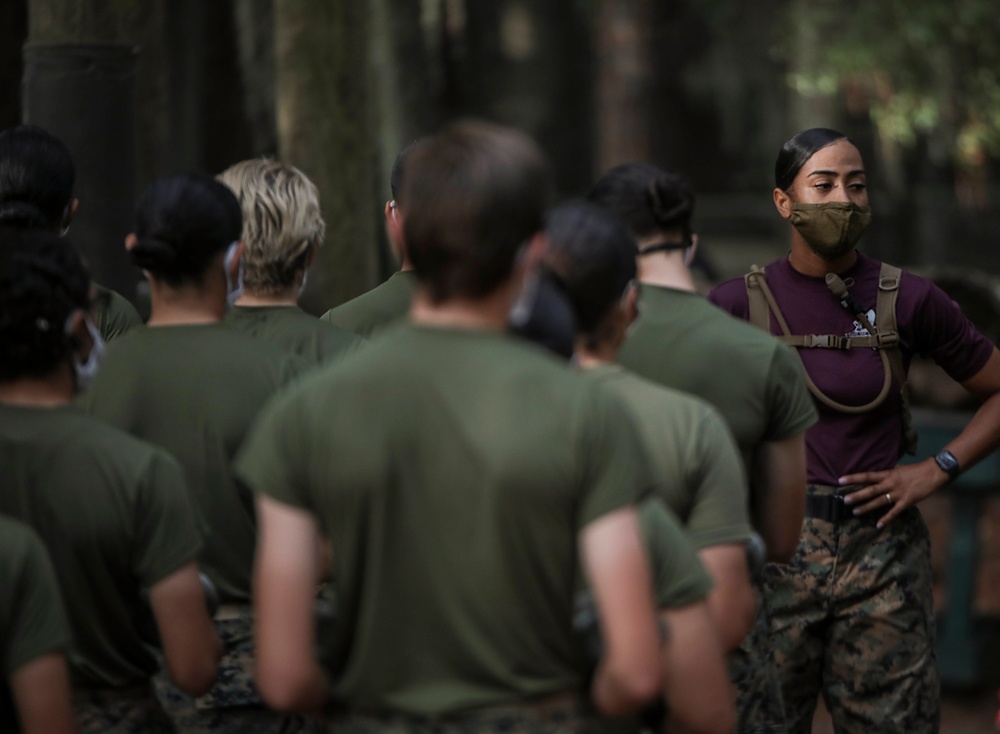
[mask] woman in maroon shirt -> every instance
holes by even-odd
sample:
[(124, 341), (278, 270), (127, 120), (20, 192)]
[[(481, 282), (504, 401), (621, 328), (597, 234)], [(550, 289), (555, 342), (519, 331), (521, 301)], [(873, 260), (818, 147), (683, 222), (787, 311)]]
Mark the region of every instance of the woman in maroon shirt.
[[(795, 556), (787, 566), (768, 566), (766, 584), (776, 656), (781, 672), (789, 732), (809, 732), (818, 694), (823, 693), (837, 731), (937, 732), (940, 704), (934, 645), (934, 620), (928, 534), (915, 505), (991, 452), (1000, 441), (1000, 354), (938, 287), (907, 272), (896, 277), (854, 247), (871, 218), (863, 159), (854, 144), (837, 131), (812, 128), (786, 141), (777, 159), (773, 197), (777, 212), (790, 224), (791, 252), (763, 270), (771, 301), (766, 310), (772, 334), (818, 335), (823, 346), (797, 344), (821, 418), (807, 433), (809, 492), (804, 530)], [(895, 464), (906, 447), (905, 407), (890, 356), (893, 350), (904, 373), (913, 354), (931, 357), (954, 379), (984, 401), (970, 424), (938, 455), (910, 465)], [(750, 320), (749, 282), (739, 277), (715, 288), (709, 299), (736, 316)], [(871, 348), (879, 334), (892, 330), (889, 301), (880, 291), (895, 291), (895, 319), (898, 344), (890, 350)]]

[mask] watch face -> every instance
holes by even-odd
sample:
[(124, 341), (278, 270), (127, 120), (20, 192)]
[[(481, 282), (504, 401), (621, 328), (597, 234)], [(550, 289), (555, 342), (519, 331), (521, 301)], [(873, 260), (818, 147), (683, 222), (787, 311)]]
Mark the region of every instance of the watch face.
[(957, 460), (951, 452), (945, 450), (938, 453), (934, 458), (939, 467), (948, 474), (952, 480), (959, 474), (959, 465)]

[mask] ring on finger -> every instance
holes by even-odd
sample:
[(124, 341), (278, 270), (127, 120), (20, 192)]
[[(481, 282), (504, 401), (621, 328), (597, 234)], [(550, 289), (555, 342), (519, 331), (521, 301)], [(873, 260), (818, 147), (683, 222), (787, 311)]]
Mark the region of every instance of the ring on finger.
[(893, 501), (891, 497), (891, 494), (887, 492), (885, 495), (885, 497), (888, 503), (892, 505)]

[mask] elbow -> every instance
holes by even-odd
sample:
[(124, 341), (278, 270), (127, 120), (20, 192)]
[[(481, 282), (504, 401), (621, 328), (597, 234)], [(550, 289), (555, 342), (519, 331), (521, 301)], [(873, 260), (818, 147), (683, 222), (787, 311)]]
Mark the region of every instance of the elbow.
[(630, 668), (623, 667), (617, 670), (605, 666), (603, 672), (604, 689), (613, 692), (610, 696), (595, 696), (595, 704), (601, 714), (608, 717), (616, 717), (630, 715), (640, 710), (661, 695), (663, 681), (661, 665), (657, 662), (653, 665), (636, 665)]
[(734, 703), (731, 696), (717, 705), (699, 707), (699, 711), (680, 711), (672, 712), (669, 731), (687, 734), (732, 734), (736, 729), (737, 722)]
[(798, 532), (793, 535), (788, 533), (787, 537), (779, 537), (768, 544), (767, 560), (771, 563), (784, 564), (788, 563), (793, 557), (799, 542), (800, 536)]
[(315, 710), (314, 689), (311, 678), (304, 671), (285, 669), (265, 669), (258, 665), (256, 682), (259, 693), (270, 708), (283, 713), (307, 713)]
[(167, 659), (167, 665), (169, 676), (178, 689), (190, 696), (197, 697), (204, 695), (212, 688), (216, 681), (218, 673), (218, 664), (222, 655), (222, 646), (220, 640), (213, 632), (211, 641), (198, 648), (206, 652), (197, 656), (192, 656), (182, 661)]
[(193, 662), (181, 668), (170, 668), (170, 678), (179, 690), (192, 697), (198, 697), (207, 694), (216, 681), (218, 669), (216, 660), (206, 660), (197, 662)]
[(757, 609), (752, 590), (748, 585), (741, 593), (733, 594), (727, 599), (718, 599), (721, 603), (711, 605), (712, 618), (718, 634), (719, 642), (724, 652), (731, 653), (739, 647), (755, 625)]

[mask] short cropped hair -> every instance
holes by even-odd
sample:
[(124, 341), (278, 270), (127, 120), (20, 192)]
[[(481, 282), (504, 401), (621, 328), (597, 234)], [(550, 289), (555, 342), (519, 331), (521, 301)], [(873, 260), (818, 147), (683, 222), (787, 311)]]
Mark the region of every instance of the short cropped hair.
[(89, 308), (90, 277), (76, 248), (68, 241), (47, 230), (0, 228), (0, 382), (47, 376), (71, 359), (74, 344), (66, 331), (67, 320), (75, 310)]
[(545, 158), (531, 138), (513, 130), (485, 122), (465, 121), (450, 125), (436, 135), (420, 142), (407, 158), (403, 179), (402, 196), (406, 213), (403, 226), (405, 244), (417, 276), (434, 304), (458, 297), (480, 299), (492, 293), (509, 278), (519, 251), (544, 225), (544, 214), (553, 192), (552, 176)]
[(249, 292), (260, 295), (275, 295), (285, 291), (294, 284), (297, 271), (305, 268), (310, 247), (322, 245), (325, 233), (325, 223), (321, 213), (317, 187), (301, 171), (293, 166), (269, 159), (253, 159), (236, 163), (216, 177), (234, 192), (243, 211), (244, 269), (244, 284)]

